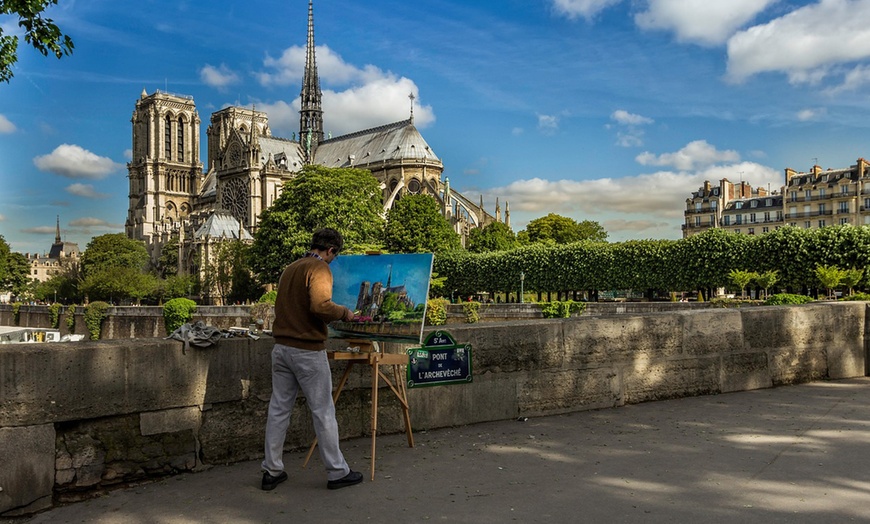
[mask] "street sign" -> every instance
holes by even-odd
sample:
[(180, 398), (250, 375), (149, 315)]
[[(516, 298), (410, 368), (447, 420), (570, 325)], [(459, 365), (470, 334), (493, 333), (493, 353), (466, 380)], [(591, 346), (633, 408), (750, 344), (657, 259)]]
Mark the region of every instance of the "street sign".
[(407, 386), (411, 388), (429, 386), (456, 384), (464, 384), (472, 382), (472, 349), (470, 344), (457, 344), (454, 338), (445, 331), (437, 331), (428, 335), (422, 347), (407, 349), (409, 360), (407, 368)]

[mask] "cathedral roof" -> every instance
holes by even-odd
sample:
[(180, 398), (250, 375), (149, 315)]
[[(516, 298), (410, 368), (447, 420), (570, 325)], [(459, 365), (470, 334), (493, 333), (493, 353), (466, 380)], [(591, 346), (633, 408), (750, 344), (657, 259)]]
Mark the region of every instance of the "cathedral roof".
[(243, 228), (235, 217), (229, 213), (224, 211), (217, 211), (212, 214), (209, 217), (195, 233), (194, 238), (198, 240), (225, 238), (226, 239), (239, 239), (241, 234), (241, 240), (254, 240), (248, 231)]
[(325, 140), (319, 143), (315, 153), (314, 163), (328, 167), (341, 167), (360, 166), (390, 161), (414, 159), (440, 163), (439, 159), (413, 124), (412, 119), (393, 123)]
[(291, 171), (298, 171), (304, 164), (304, 157), (302, 149), (299, 143), (288, 139), (269, 136), (262, 136), (258, 138), (261, 154), (261, 161), (266, 162), (271, 154), (273, 159), (276, 163), (280, 164), (282, 158), (286, 158), (286, 166)]
[(206, 175), (203, 181), (202, 187), (198, 198), (203, 198), (211, 196), (213, 197), (216, 196), (217, 190), (217, 180), (215, 168), (211, 168)]

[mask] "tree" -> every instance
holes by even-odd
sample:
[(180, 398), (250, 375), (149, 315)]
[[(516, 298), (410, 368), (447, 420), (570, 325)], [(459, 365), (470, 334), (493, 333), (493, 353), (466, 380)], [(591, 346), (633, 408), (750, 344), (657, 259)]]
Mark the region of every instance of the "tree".
[(95, 237), (89, 242), (82, 256), (81, 267), (83, 278), (80, 290), (91, 300), (103, 300), (112, 301), (129, 298), (139, 301), (157, 290), (157, 280), (147, 275), (145, 271), (149, 258), (144, 243), (127, 238), (123, 233), (106, 234)]
[(833, 295), (833, 291), (840, 283), (843, 277), (843, 271), (835, 266), (826, 266), (820, 265), (816, 267), (815, 273), (818, 280), (826, 290), (827, 296), (830, 297)]
[(13, 296), (22, 297), (28, 295), (30, 280), (31, 266), (30, 262), (25, 256), (20, 253), (14, 252), (9, 252), (6, 258), (6, 269), (5, 276), (0, 284), (4, 290), (11, 292)]
[(383, 236), (382, 193), (377, 180), (366, 170), (351, 168), (331, 168), (309, 165), (304, 167), (298, 175), (286, 183), (281, 194), (268, 209), (264, 210), (250, 252), (251, 266), (261, 284), (276, 283), (286, 265), (300, 257), (308, 250), (313, 232), (324, 227), (331, 227), (341, 232), (345, 240), (345, 252), (352, 252), (381, 246)]
[[(50, 5), (57, 4), (58, 0), (0, 0), (0, 15), (17, 15), (19, 19), (18, 26), (24, 29), (24, 40), (44, 56), (51, 53), (58, 58), (71, 54), (74, 48), (73, 42), (69, 36), (63, 34), (51, 18), (44, 18), (43, 13)], [(13, 75), (12, 67), (17, 61), (17, 55), (19, 38), (15, 35), (4, 35), (0, 26), (0, 81), (9, 82)]]
[(841, 284), (848, 288), (848, 292), (850, 296), (853, 294), (853, 289), (861, 280), (864, 274), (864, 269), (858, 269), (854, 268), (844, 270), (841, 280)]
[(4, 237), (0, 234), (0, 285), (5, 280), (7, 271), (8, 263), (8, 258), (11, 251), (9, 246)]
[(732, 270), (729, 274), (729, 278), (733, 284), (740, 288), (741, 298), (745, 297), (745, 288), (753, 279), (757, 277), (756, 273), (740, 270)]
[(440, 212), (438, 203), (430, 195), (407, 195), (398, 200), (388, 212), (384, 233), (384, 242), (386, 247), (390, 252), (399, 253), (412, 253), (439, 252), (457, 249), (461, 248), (461, 241), (459, 235), (454, 231)]
[(767, 297), (769, 288), (773, 286), (779, 279), (779, 275), (778, 271), (774, 270), (770, 270), (765, 272), (756, 274), (754, 280), (758, 286), (763, 289), (766, 297)]
[(530, 243), (544, 243), (565, 244), (584, 240), (599, 241), (606, 241), (608, 234), (601, 225), (596, 222), (587, 220), (579, 223), (568, 217), (551, 213), (546, 216), (530, 221), (525, 230)]
[(469, 234), (466, 247), (468, 251), (477, 253), (495, 251), (505, 251), (513, 249), (519, 245), (516, 236), (509, 226), (501, 222), (494, 222), (484, 227), (472, 229)]
[(172, 236), (162, 248), (161, 253), (157, 263), (157, 271), (163, 278), (167, 278), (172, 275), (176, 275), (178, 271), (179, 237), (177, 234)]

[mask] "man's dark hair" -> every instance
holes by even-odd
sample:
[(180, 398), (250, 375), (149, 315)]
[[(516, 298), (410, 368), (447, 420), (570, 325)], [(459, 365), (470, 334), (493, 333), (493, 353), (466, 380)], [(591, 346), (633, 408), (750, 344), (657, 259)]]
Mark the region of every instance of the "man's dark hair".
[(334, 248), (336, 253), (340, 252), (342, 250), (344, 242), (342, 235), (337, 230), (330, 228), (324, 228), (315, 232), (313, 235), (310, 248), (324, 251), (328, 251), (330, 248)]

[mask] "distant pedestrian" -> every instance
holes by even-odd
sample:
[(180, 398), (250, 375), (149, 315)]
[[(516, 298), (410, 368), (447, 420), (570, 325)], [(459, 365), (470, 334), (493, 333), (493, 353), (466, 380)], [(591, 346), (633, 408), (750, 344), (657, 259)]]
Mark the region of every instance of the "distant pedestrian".
[(301, 390), (311, 411), (321, 459), (326, 469), (329, 489), (337, 489), (357, 484), (363, 481), (362, 474), (350, 469), (340, 450), (338, 427), (332, 395), (332, 376), (325, 349), (328, 322), (339, 320), (351, 321), (355, 317), (351, 310), (332, 301), (333, 278), (329, 265), (339, 254), (343, 247), (343, 237), (334, 229), (325, 228), (314, 233), (309, 250), (303, 258), (292, 263), (283, 271), (278, 284), (273, 332), (276, 342), (272, 352), (272, 391), (265, 433), (265, 457), (262, 463), (263, 471), (262, 490), (271, 490), (288, 478), (283, 462), (283, 447), (297, 393)]

